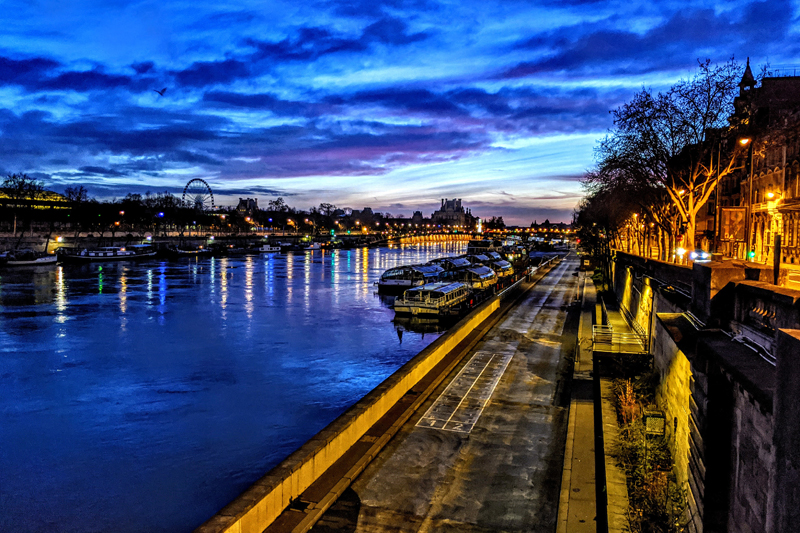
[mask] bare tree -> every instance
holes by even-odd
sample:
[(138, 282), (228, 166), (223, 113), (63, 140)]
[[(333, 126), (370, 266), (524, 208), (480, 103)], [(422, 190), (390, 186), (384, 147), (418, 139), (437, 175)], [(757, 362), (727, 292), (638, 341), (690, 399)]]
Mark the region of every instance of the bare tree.
[(319, 204), (319, 212), (326, 216), (332, 216), (336, 209), (337, 209), (336, 205), (329, 203), (323, 203), (325, 202)]
[(82, 203), (88, 201), (88, 192), (82, 184), (78, 186), (70, 186), (66, 187), (65, 191), (65, 195), (68, 200), (72, 202), (78, 203)]
[(275, 212), (288, 212), (289, 208), (285, 201), (282, 197), (279, 197), (274, 200), (268, 201), (268, 210)]
[[(8, 196), (13, 202), (14, 219), (13, 228), (13, 234), (16, 235), (18, 212), (20, 208), (26, 208), (27, 213), (32, 210), (32, 202), (41, 198), (44, 191), (44, 186), (42, 182), (31, 177), (23, 173), (9, 174), (4, 180), (1, 187)], [(20, 238), (20, 242), (24, 233), (24, 225)]]
[(733, 141), (726, 147), (726, 142), (736, 135), (726, 121), (733, 111), (733, 100), (741, 70), (738, 64), (732, 59), (721, 65), (712, 65), (710, 60), (699, 62), (699, 70), (693, 78), (680, 81), (666, 92), (655, 95), (647, 88), (635, 95), (632, 101), (613, 111), (614, 128), (601, 143), (596, 153), (601, 171), (626, 175), (627, 180), (641, 182), (663, 190), (674, 206), (686, 236), (686, 248), (694, 249), (697, 214), (709, 198), (719, 180), (735, 170), (741, 148)]

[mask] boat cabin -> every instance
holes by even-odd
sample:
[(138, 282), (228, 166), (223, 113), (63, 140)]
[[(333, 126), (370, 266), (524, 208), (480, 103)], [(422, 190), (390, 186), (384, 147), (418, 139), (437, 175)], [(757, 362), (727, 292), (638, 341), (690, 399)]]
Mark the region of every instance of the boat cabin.
[(411, 265), (392, 268), (384, 272), (378, 282), (379, 290), (405, 289), (422, 285), (433, 282), (438, 281), (444, 270), (441, 266), (428, 264), (426, 265)]
[(471, 294), (465, 283), (435, 282), (406, 290), (403, 295), (395, 300), (394, 307), (396, 313), (417, 315), (418, 314), (443, 314), (452, 312), (455, 308), (466, 302)]
[(457, 257), (448, 257), (435, 259), (429, 262), (429, 264), (434, 264), (442, 267), (445, 272), (451, 272), (468, 268), (473, 264), (465, 257), (461, 255)]
[(492, 260), (490, 263), (491, 268), (496, 272), (499, 278), (502, 278), (514, 275), (514, 269), (512, 264), (505, 260), (501, 259), (499, 260)]
[(474, 290), (484, 290), (495, 287), (497, 281), (497, 274), (490, 268), (486, 266), (480, 266), (476, 265), (458, 273), (458, 280), (468, 285)]

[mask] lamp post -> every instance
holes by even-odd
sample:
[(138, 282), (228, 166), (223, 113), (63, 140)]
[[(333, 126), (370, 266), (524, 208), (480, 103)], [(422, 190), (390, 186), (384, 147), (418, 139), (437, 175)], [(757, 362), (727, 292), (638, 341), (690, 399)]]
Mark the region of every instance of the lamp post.
[(769, 264), (771, 255), (773, 270), (773, 284), (778, 285), (782, 250), (782, 215), (778, 212), (777, 207), (782, 198), (781, 192), (770, 192), (766, 194), (770, 228), (773, 238), (773, 245), (766, 259), (767, 264)]
[(748, 146), (749, 150), (749, 165), (748, 190), (747, 219), (747, 244), (744, 256), (745, 259), (752, 259), (749, 255), (751, 249), (752, 243), (751, 239), (754, 225), (752, 220), (753, 214), (752, 204), (753, 202), (753, 151), (752, 138), (747, 137), (739, 139), (740, 146)]

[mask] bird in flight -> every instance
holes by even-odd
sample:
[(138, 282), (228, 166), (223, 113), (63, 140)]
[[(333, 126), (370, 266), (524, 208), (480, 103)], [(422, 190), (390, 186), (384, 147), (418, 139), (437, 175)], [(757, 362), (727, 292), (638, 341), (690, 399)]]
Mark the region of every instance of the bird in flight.
[(155, 90), (154, 88), (154, 92), (157, 92), (160, 96), (164, 96), (165, 93), (167, 89), (166, 87), (160, 90)]

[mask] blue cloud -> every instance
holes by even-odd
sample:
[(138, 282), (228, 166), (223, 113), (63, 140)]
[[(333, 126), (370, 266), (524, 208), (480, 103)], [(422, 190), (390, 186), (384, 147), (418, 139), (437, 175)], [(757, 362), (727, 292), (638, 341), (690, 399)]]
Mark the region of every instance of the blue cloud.
[(85, 175), (92, 175), (110, 177), (118, 177), (127, 175), (126, 173), (122, 172), (112, 169), (96, 166), (83, 166), (77, 170)]
[(123, 87), (130, 87), (132, 84), (132, 77), (121, 75), (106, 74), (101, 68), (96, 68), (88, 71), (69, 71), (50, 78), (43, 79), (38, 82), (38, 88), (45, 89), (80, 91), (105, 90)]
[(421, 41), (428, 38), (428, 34), (424, 32), (409, 34), (407, 25), (404, 21), (394, 18), (383, 18), (366, 27), (363, 33), (363, 39), (375, 41), (393, 45), (403, 45)]
[(51, 59), (43, 57), (37, 57), (26, 59), (16, 59), (0, 56), (0, 84), (16, 84), (26, 86), (32, 86), (40, 79), (59, 66), (59, 63)]
[(321, 106), (310, 102), (293, 101), (282, 99), (268, 93), (247, 94), (222, 91), (211, 91), (203, 94), (203, 101), (208, 104), (242, 108), (268, 110), (278, 115), (291, 116), (311, 116), (321, 113)]
[(792, 11), (789, 0), (770, 1), (749, 3), (742, 10), (717, 12), (713, 9), (683, 9), (667, 15), (661, 23), (642, 33), (619, 29), (615, 26), (605, 27), (600, 23), (584, 26), (564, 27), (529, 38), (515, 45), (520, 49), (543, 50), (552, 49), (556, 51), (540, 59), (522, 62), (501, 72), (499, 79), (525, 77), (547, 72), (573, 70), (580, 72), (604, 70), (611, 74), (634, 74), (679, 68), (699, 57), (707, 57), (712, 53), (722, 60), (731, 56), (735, 50), (771, 49), (772, 44), (787, 38), (791, 22), (784, 14)]
[(228, 59), (220, 61), (214, 61), (196, 62), (184, 70), (173, 72), (178, 83), (182, 85), (200, 87), (210, 85), (227, 83), (242, 78), (247, 78), (250, 74), (250, 68), (245, 62), (235, 59)]

